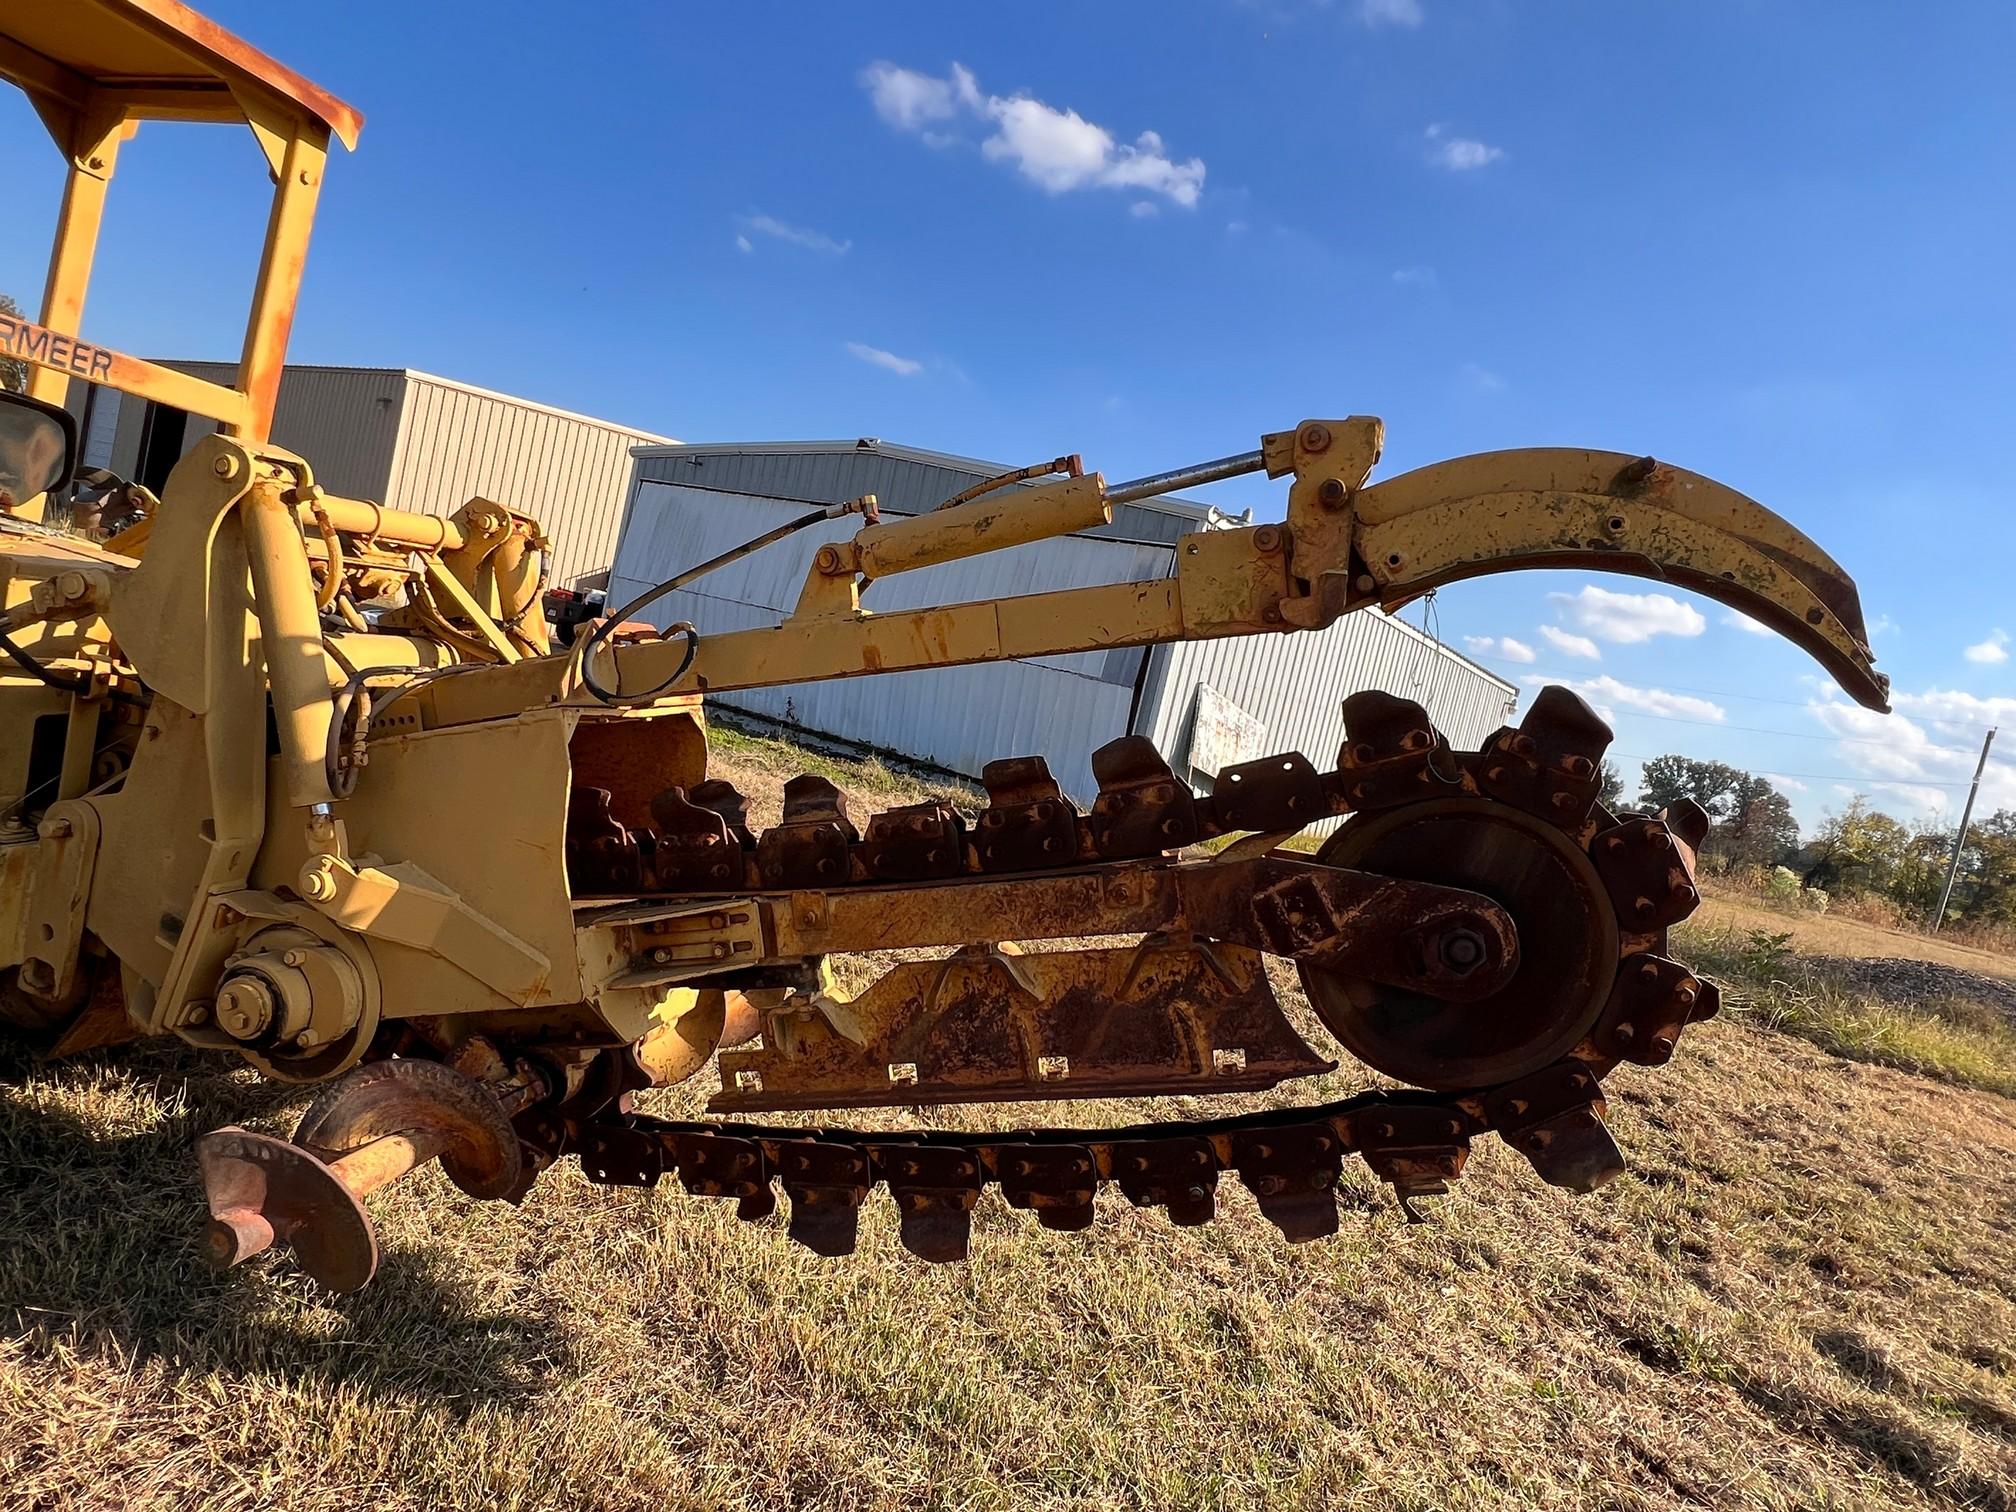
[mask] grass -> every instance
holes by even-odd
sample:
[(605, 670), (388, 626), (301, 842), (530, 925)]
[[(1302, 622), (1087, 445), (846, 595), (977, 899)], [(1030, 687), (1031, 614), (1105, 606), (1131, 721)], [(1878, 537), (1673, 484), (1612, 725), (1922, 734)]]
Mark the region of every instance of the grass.
[(1793, 931), (1691, 924), (1675, 931), (1674, 953), (1723, 985), (1725, 1012), (1761, 1027), (1802, 1037), (1841, 1057), (1895, 1067), (2016, 1098), (2016, 1026), (1990, 1009), (1962, 999), (1937, 997), (1902, 1006), (1851, 988), (1836, 974), (1792, 950)]
[[(2001, 1095), (2016, 1059), (1988, 1025), (1939, 1017), (1884, 1031), (1876, 1012), (1727, 920), (1688, 931), (1680, 950), (1726, 975), (1733, 1011), (1688, 1031), (1671, 1067), (1613, 1073), (1609, 1112), (1634, 1171), (1590, 1199), (1545, 1189), (1513, 1152), (1487, 1140), (1430, 1225), (1410, 1228), (1362, 1168), (1348, 1171), (1339, 1236), (1287, 1247), (1228, 1182), (1217, 1224), (1185, 1231), (1109, 1197), (1089, 1235), (1052, 1234), (985, 1198), (968, 1265), (929, 1268), (900, 1250), (886, 1197), (864, 1212), (862, 1252), (832, 1263), (676, 1189), (595, 1189), (569, 1166), (546, 1176), (520, 1209), (467, 1202), (431, 1169), (373, 1201), (387, 1258), (373, 1287), (349, 1299), (324, 1295), (283, 1262), (211, 1276), (189, 1247), (199, 1203), (188, 1144), (224, 1121), (287, 1129), (304, 1098), (154, 1047), (45, 1066), (0, 1055), (0, 1506), (30, 1508), (995, 1508), (2016, 1507), (2016, 1105)], [(736, 734), (718, 745), (764, 823), (797, 756)], [(925, 797), (925, 779), (839, 764), (864, 808)], [(697, 1108), (700, 1088), (659, 1094), (662, 1112)], [(1295, 1095), (1331, 1096), (1351, 1080), (1340, 1072)], [(1276, 979), (1299, 1023), (1308, 1017), (1287, 973)]]

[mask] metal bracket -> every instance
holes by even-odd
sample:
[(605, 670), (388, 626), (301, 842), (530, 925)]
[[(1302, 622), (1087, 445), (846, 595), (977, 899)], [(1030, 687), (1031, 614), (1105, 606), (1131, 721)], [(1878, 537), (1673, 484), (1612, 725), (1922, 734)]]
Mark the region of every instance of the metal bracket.
[(400, 944), (439, 958), (515, 1003), (530, 1004), (545, 987), (551, 974), (551, 962), (543, 953), (473, 910), (456, 894), (416, 866), (404, 862), (383, 868), (359, 866), (337, 856), (320, 854), (307, 861), (296, 884), (303, 897), (325, 915), (356, 934)]

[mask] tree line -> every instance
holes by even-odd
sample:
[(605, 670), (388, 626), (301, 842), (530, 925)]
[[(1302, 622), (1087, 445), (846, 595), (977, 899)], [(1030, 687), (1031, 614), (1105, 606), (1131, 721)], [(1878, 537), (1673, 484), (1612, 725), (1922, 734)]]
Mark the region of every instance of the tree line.
[[(1715, 824), (1701, 852), (1704, 864), (1714, 870), (1788, 868), (1803, 886), (1839, 896), (1883, 897), (1908, 913), (1929, 915), (1936, 903), (1952, 853), (1957, 826), (1925, 821), (1902, 823), (1857, 794), (1841, 811), (1829, 813), (1812, 835), (1803, 837), (1788, 799), (1768, 779), (1723, 763), (1670, 754), (1645, 762), (1636, 800), (1626, 797), (1620, 772), (1604, 762), (1602, 800), (1606, 807), (1656, 811), (1685, 797), (1702, 805)], [(2002, 809), (1973, 821), (1963, 853), (1947, 918), (1992, 927), (2016, 926), (2016, 809)]]

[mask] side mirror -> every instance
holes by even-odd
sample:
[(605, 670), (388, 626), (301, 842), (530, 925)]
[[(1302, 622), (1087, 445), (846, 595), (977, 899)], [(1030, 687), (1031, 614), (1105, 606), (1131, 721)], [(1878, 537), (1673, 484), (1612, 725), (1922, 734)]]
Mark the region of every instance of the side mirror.
[(76, 420), (65, 408), (17, 393), (0, 391), (0, 510), (14, 510), (40, 495), (65, 486), (73, 476), (78, 444)]

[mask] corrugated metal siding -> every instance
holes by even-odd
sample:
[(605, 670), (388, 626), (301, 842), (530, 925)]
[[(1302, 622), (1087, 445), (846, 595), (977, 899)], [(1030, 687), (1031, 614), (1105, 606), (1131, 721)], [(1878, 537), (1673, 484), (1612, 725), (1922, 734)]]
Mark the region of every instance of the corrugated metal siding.
[[(291, 366), (285, 369), (277, 397), (272, 434), (274, 443), (303, 457), (313, 469), (316, 482), (331, 494), (393, 504), (386, 494), (408, 381), (404, 370)], [(236, 379), (235, 363), (177, 362), (172, 366), (208, 381), (230, 385)], [(192, 414), (184, 438), (184, 451), (218, 429), (215, 423)]]
[[(1008, 469), (983, 464), (968, 469), (920, 461), (864, 448), (856, 451), (764, 450), (758, 444), (745, 448), (683, 447), (671, 453), (651, 451), (637, 457), (637, 479), (700, 487), (721, 492), (831, 504), (874, 492), (884, 513), (913, 514), (928, 511), (984, 478)], [(1115, 509), (1112, 523), (1085, 534), (1119, 540), (1171, 543), (1203, 524), (1203, 505), (1179, 512), (1123, 504)]]
[[(1374, 609), (1348, 615), (1325, 630), (1177, 643), (1155, 648), (1136, 730), (1149, 736), (1180, 774), (1187, 769), (1188, 742), (1199, 684), (1210, 685), (1267, 727), (1266, 749), (1270, 752), (1302, 751), (1322, 770), (1334, 765), (1343, 736), (1340, 706), (1346, 696), (1362, 689), (1380, 689), (1422, 702), (1438, 727), (1458, 748), (1473, 748), (1508, 720), (1518, 698), (1515, 690), (1428, 636)], [(1192, 773), (1193, 786), (1208, 792), (1212, 773)]]
[[(1042, 753), (1065, 791), (1086, 805), (1097, 792), (1089, 761), (1093, 749), (1124, 733), (1144, 652), (1134, 649), (968, 667), (934, 669), (720, 694), (722, 703), (923, 760), (972, 776), (996, 757)], [(800, 514), (818, 480), (802, 473), (786, 481), (799, 503), (649, 481), (639, 483), (612, 576), (609, 602), (619, 605), (649, 586)], [(1173, 555), (1167, 547), (1077, 538), (1049, 541), (915, 571), (873, 585), (867, 606), (883, 611), (996, 598), (1168, 575)], [(774, 624), (794, 606), (818, 545), (852, 535), (859, 521), (839, 520), (818, 525), (659, 600), (645, 615), (660, 626), (684, 618), (707, 634)]]
[(614, 558), (630, 471), (632, 446), (662, 442), (664, 438), (410, 373), (403, 420), (383, 499), (388, 506), (426, 513), (451, 514), (474, 496), (485, 497), (538, 518), (554, 544), (553, 583), (566, 584), (608, 570)]

